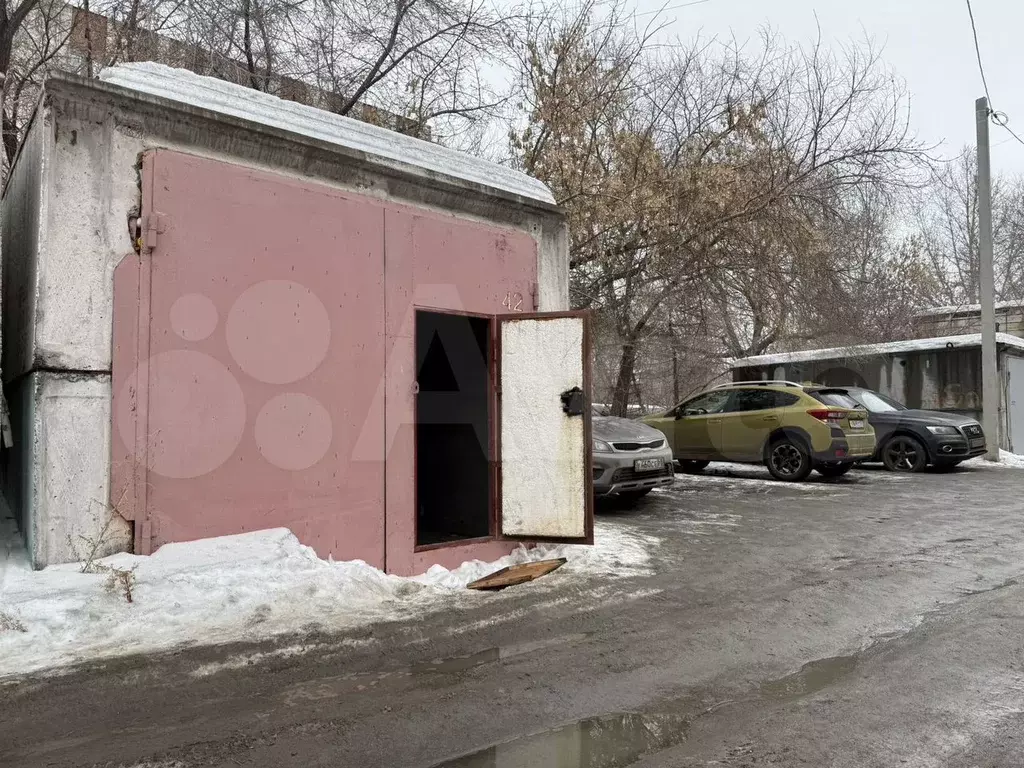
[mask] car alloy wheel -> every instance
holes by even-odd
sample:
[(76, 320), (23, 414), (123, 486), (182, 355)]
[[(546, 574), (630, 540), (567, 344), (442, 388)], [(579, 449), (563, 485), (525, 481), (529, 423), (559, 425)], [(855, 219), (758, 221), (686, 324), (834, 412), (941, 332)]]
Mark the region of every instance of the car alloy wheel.
[(776, 479), (792, 481), (805, 479), (810, 470), (810, 462), (805, 452), (795, 443), (786, 440), (774, 444), (770, 450), (768, 460), (769, 470)]
[(904, 436), (896, 436), (886, 444), (883, 454), (883, 460), (886, 466), (891, 470), (899, 472), (916, 472), (923, 468), (926, 463), (926, 459), (923, 446), (915, 439)]

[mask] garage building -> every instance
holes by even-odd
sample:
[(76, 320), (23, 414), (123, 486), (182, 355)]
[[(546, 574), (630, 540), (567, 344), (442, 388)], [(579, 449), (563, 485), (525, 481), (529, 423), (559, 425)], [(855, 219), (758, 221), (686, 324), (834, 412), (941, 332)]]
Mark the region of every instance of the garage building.
[(3, 372), (16, 442), (4, 463), (4, 488), (36, 567), (129, 549), (145, 554), (163, 543), (284, 526), (326, 558), (359, 559), (398, 575), (504, 555), (524, 540), (592, 541), (587, 317), (569, 311), (566, 219), (543, 184), (521, 173), (399, 134), (187, 72), (147, 63), (114, 67), (98, 82), (66, 77), (49, 79), (3, 197)]
[[(734, 381), (773, 379), (800, 382), (811, 381), (831, 386), (858, 386), (878, 391), (912, 408), (961, 413), (981, 421), (983, 408), (981, 378), (981, 333), (976, 333), (837, 348), (807, 350), (735, 359), (730, 362)], [(1003, 449), (1024, 453), (1024, 339), (1004, 333), (997, 333), (998, 367), (1002, 400), (999, 404), (1000, 444)]]

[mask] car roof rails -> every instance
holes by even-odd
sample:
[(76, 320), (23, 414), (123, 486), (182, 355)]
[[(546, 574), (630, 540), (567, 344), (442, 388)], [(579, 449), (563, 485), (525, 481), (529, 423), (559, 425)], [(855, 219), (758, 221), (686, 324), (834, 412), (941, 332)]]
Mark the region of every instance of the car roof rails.
[(792, 387), (802, 389), (804, 385), (795, 382), (783, 380), (757, 380), (755, 381), (743, 381), (733, 382), (717, 385), (712, 389), (718, 389), (749, 386), (779, 386)]

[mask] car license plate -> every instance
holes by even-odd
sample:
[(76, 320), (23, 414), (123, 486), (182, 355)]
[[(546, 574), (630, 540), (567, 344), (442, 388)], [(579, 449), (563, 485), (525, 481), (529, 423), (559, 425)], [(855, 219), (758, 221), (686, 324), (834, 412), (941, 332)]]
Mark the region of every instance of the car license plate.
[(973, 438), (968, 442), (971, 448), (983, 447), (985, 444), (985, 438)]
[(663, 461), (659, 459), (639, 459), (634, 461), (634, 470), (637, 472), (645, 472), (660, 471), (663, 467)]
[(864, 421), (861, 419), (850, 419), (849, 423), (852, 429), (863, 429), (864, 425)]

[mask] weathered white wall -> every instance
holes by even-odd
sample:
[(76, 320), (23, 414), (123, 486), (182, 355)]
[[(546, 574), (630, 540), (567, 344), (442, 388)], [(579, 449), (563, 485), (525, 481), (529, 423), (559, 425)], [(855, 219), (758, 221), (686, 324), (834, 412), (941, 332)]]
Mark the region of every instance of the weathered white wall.
[(30, 458), (27, 478), (32, 511), (27, 527), (27, 542), (33, 565), (38, 568), (55, 563), (81, 559), (94, 550), (98, 557), (131, 547), (130, 525), (109, 508), (110, 404), (110, 377), (106, 375), (80, 375), (34, 371), (26, 377), (25, 401), (18, 404), (28, 418), (27, 442), (23, 447)]
[(1018, 454), (1024, 453), (1024, 358), (1004, 352), (1001, 357), (1000, 375), (1002, 380), (1003, 400), (1003, 442), (1001, 447)]
[(34, 350), (34, 320), (36, 309), (36, 266), (38, 253), (44, 245), (47, 228), (47, 187), (50, 164), (52, 125), (40, 114), (30, 127), (7, 183), (0, 209), (0, 231), (2, 235), (2, 292), (3, 342), (2, 366), (4, 382), (9, 382), (31, 369)]
[(542, 319), (504, 322), (501, 331), (501, 488), (502, 532), (508, 536), (581, 537), (585, 535), (587, 493), (586, 475), (590, 470), (585, 461), (584, 418), (565, 415), (559, 395), (570, 388), (583, 386), (583, 320), (579, 318)]
[(102, 125), (91, 125), (68, 119), (55, 119), (47, 219), (48, 233), (45, 247), (40, 251), (38, 264), (36, 356), (46, 367), (65, 370), (110, 372), (114, 267), (132, 249), (127, 216), (139, 206), (139, 189), (135, 165), (143, 142), (114, 128), (112, 120)]
[(935, 353), (924, 353), (916, 356), (914, 361), (919, 369), (920, 381), (920, 408), (928, 410), (933, 409), (938, 409), (942, 407), (938, 374), (937, 357)]
[(895, 356), (889, 363), (888, 367), (889, 373), (888, 392), (884, 392), (902, 403), (907, 402), (908, 396), (905, 378), (906, 366), (904, 365), (905, 357)]
[(538, 283), (537, 310), (544, 312), (564, 311), (570, 309), (569, 290), (569, 265), (568, 261), (569, 245), (568, 225), (564, 224), (558, 227), (549, 227), (545, 232), (537, 224), (533, 227), (535, 236), (538, 240)]

